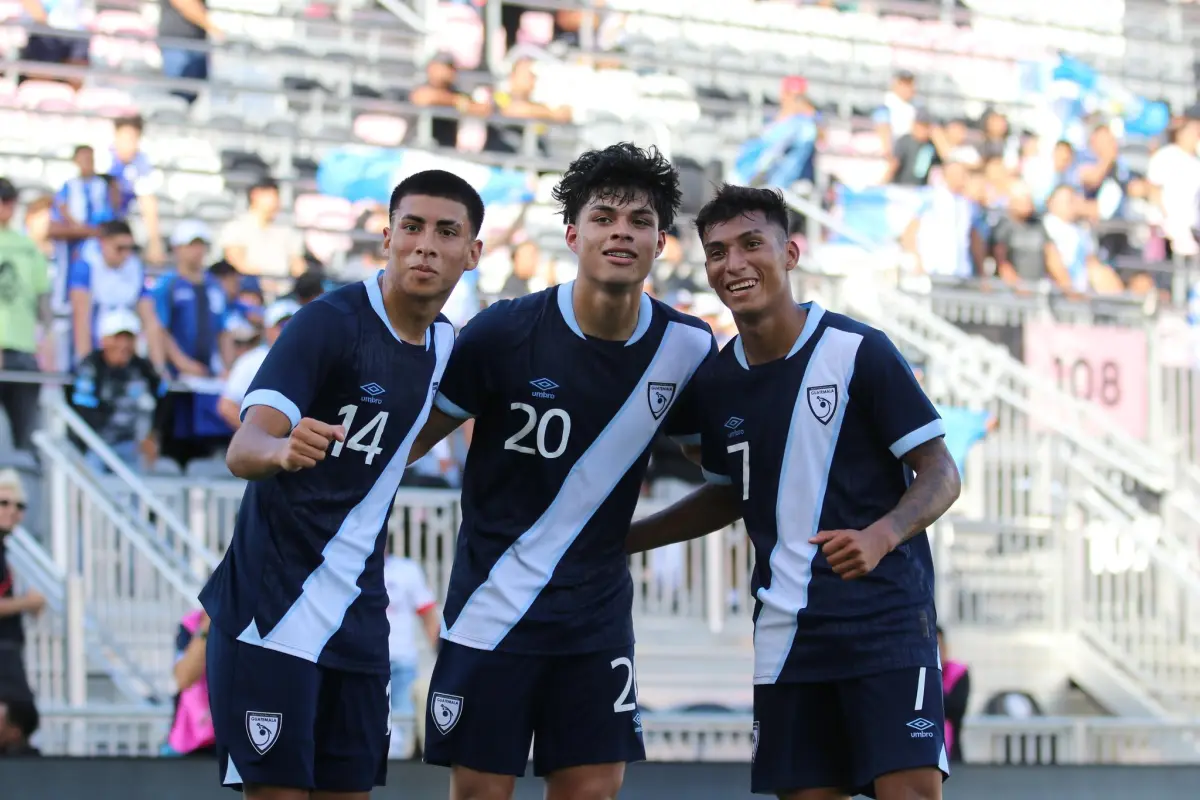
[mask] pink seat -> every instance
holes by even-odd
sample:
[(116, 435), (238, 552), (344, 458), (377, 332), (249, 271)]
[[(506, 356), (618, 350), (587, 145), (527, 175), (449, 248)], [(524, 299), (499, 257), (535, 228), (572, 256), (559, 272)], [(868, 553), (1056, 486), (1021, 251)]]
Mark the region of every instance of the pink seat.
[(17, 94), (19, 106), (44, 111), (69, 111), (75, 108), (76, 92), (66, 84), (48, 81), (26, 81), (19, 86)]
[(76, 99), (77, 108), (106, 116), (113, 117), (137, 114), (136, 104), (128, 93), (118, 89), (98, 87), (84, 87), (79, 92)]
[(348, 252), (353, 245), (352, 239), (346, 234), (309, 230), (304, 237), (305, 244), (309, 252), (323, 263), (327, 263), (338, 253)]
[(378, 114), (364, 114), (355, 118), (353, 126), (354, 136), (367, 143), (379, 146), (390, 147), (398, 146), (404, 139), (407, 129), (407, 124), (404, 119), (388, 115)]
[(471, 7), (443, 2), (438, 4), (433, 23), (435, 49), (440, 52), (448, 52), (452, 54), (458, 67), (462, 69), (474, 70), (478, 68), (481, 62), (484, 37), (484, 29), (478, 13)]
[(15, 20), (21, 16), (23, 11), (22, 3), (18, 0), (0, 0), (0, 23)]
[(534, 45), (544, 47), (552, 41), (554, 28), (554, 18), (551, 13), (538, 11), (527, 11), (522, 14), (517, 35), (517, 43)]
[(353, 208), (350, 202), (343, 198), (316, 194), (303, 194), (295, 199), (293, 210), (295, 225), (301, 228), (316, 228), (332, 231), (352, 230), (355, 220)]
[(101, 33), (120, 33), (153, 36), (155, 33), (154, 29), (141, 14), (135, 12), (112, 10), (98, 12), (90, 27), (95, 31)]

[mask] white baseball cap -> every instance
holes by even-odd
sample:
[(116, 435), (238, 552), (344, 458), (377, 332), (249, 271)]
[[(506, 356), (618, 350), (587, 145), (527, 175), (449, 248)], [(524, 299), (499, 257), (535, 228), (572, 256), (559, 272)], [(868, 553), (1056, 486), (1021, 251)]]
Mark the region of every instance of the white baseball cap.
[(188, 245), (196, 241), (202, 241), (209, 245), (212, 241), (211, 231), (206, 224), (198, 220), (183, 220), (176, 225), (172, 231), (169, 239), (171, 247), (178, 247)]
[(277, 325), (286, 319), (295, 315), (300, 309), (300, 305), (292, 300), (283, 299), (275, 302), (268, 306), (264, 313), (264, 326), (269, 328)]
[(105, 311), (99, 316), (97, 328), (101, 337), (113, 336), (122, 333), (128, 333), (137, 337), (141, 332), (141, 325), (138, 317), (132, 310), (121, 308)]

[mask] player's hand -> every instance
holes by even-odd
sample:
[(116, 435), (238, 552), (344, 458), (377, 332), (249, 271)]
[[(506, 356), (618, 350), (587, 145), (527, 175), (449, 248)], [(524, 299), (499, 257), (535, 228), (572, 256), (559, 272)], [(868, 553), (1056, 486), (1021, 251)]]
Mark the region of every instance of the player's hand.
[(331, 425), (312, 418), (303, 418), (292, 430), (281, 449), (278, 462), (281, 469), (291, 472), (313, 467), (325, 458), (332, 442), (336, 441), (341, 442), (345, 441), (345, 431), (342, 425)]
[(810, 542), (819, 546), (834, 572), (845, 580), (857, 579), (871, 572), (886, 555), (899, 544), (899, 537), (886, 520), (881, 520), (862, 530), (839, 530), (819, 532)]

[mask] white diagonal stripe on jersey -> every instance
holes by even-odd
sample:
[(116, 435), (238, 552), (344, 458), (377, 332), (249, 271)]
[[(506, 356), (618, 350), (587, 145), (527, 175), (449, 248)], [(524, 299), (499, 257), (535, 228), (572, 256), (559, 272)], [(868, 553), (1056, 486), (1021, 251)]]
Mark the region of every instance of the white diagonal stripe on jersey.
[[(794, 403), (777, 491), (776, 514), (777, 539), (769, 559), (771, 585), (758, 591), (757, 598), (763, 604), (754, 628), (755, 662), (754, 684), (770, 684), (776, 681), (784, 666), (797, 632), (798, 615), (808, 604), (808, 592), (812, 574), (812, 561), (818, 548), (808, 542), (817, 532), (827, 486), (830, 467), (848, 401), (847, 392), (862, 336), (828, 327), (814, 349)], [(824, 425), (818, 420), (809, 406), (808, 388), (830, 385), (837, 386), (837, 404), (832, 418)]]
[(676, 397), (710, 351), (712, 337), (707, 331), (673, 322), (668, 325), (654, 357), (618, 413), (572, 467), (556, 498), (540, 518), (509, 547), (492, 568), (487, 579), (474, 591), (451, 627), (442, 634), (446, 639), (473, 648), (493, 650), (524, 615), (550, 579), (560, 559), (624, 475), (649, 444), (660, 426), (647, 400), (647, 383), (664, 382), (677, 384)]
[[(329, 640), (340, 627), (348, 609), (361, 593), (358, 582), (369, 557), (374, 551), (378, 534), (382, 529), (404, 472), (413, 442), (429, 416), (433, 400), (433, 391), (427, 391), (424, 406), (409, 431), (366, 495), (346, 516), (338, 530), (322, 550), (323, 562), (304, 582), (301, 595), (272, 630), (261, 637), (253, 619), (237, 640), (293, 655), (302, 659), (315, 662)], [(436, 351), (436, 365), (429, 385), (439, 382), (453, 348), (454, 335), (452, 326), (443, 322), (434, 324), (433, 338)]]

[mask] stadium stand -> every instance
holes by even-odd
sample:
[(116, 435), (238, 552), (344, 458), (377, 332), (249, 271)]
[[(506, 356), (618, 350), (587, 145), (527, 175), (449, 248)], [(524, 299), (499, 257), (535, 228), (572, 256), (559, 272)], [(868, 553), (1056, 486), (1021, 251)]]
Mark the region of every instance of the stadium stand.
[[(140, 116), (142, 172), (117, 181), (137, 204), (113, 203), (113, 217), (128, 215), (147, 260), (181, 226), (208, 223), (211, 262), (224, 257), (245, 274), (228, 288), (230, 337), (260, 334), (262, 306), (308, 269), (330, 284), (358, 279), (380, 265), (378, 209), (399, 174), (438, 165), (468, 176), (488, 202), (485, 263), (447, 312), (459, 326), (490, 300), (571, 279), (572, 268), (549, 197), (557, 172), (582, 148), (625, 140), (658, 145), (680, 165), (691, 213), (721, 178), (780, 183), (794, 208), (803, 294), (884, 328), (914, 364), (953, 428), (965, 475), (963, 499), (935, 529), (939, 616), (973, 679), (964, 748), (968, 761), (1006, 763), (1197, 763), (1200, 701), (1200, 491), (1194, 223), (1200, 176), (1194, 4), (1106, 1), (1089, 4), (1086, 27), (1058, 4), (630, 0), (504, 3), (209, 0), (207, 9), (220, 40), (162, 38), (157, 2), (93, 2), (75, 29), (34, 25), (16, 2), (0, 0), (0, 174), (17, 186), (29, 236), (53, 258), (56, 331), (68, 334), (65, 264), (35, 214), (68, 212), (77, 145), (114, 149), (114, 119)], [(66, 353), (38, 352), (42, 370), (0, 372), (4, 386), (45, 383), (35, 457), (3, 448), (28, 480), (29, 518), (3, 542), (21, 585), (45, 595), (47, 611), (26, 621), (25, 663), (43, 715), (37, 744), (46, 754), (157, 754), (171, 717), (175, 630), (230, 537), (243, 485), (223, 473), (219, 442), (191, 461), (124, 459), (61, 398), (74, 364)], [(664, 554), (634, 557), (640, 691), (651, 758), (666, 760), (745, 760), (749, 753), (751, 553), (736, 527)], [(455, 489), (401, 488), (390, 524), (391, 549), (416, 559), (442, 599), (459, 515)], [(731, 321), (705, 287), (694, 235), (681, 224), (649, 288), (731, 335)], [(226, 226), (243, 218), (303, 241), (304, 268), (261, 269)], [(87, 43), (87, 65), (28, 60), (29, 35)], [(172, 403), (216, 400), (224, 368), (199, 376), (172, 371)], [(164, 77), (164, 49), (209, 53), (208, 79)], [(249, 192), (267, 177), (278, 183), (279, 213), (258, 212)], [(218, 441), (229, 429), (196, 426), (182, 437)], [(442, 477), (452, 487), (459, 441)], [(1053, 161), (1058, 141), (1072, 145), (1064, 163)], [(651, 484), (643, 512), (661, 501)], [(1052, 188), (1074, 184), (1069, 203)], [(174, 264), (147, 264), (154, 277)]]

